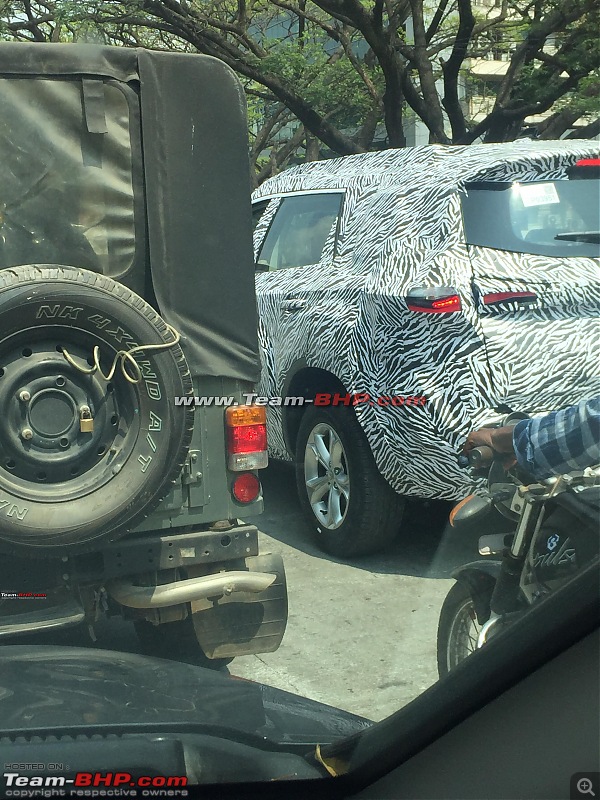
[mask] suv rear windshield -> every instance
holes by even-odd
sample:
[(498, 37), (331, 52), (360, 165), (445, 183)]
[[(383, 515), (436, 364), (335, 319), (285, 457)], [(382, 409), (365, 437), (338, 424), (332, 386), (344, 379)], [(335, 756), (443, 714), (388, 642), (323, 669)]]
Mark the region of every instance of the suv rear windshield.
[(85, 268), (112, 276), (122, 275), (132, 264), (135, 249), (134, 208), (128, 100), (117, 86), (92, 80), (86, 103), (82, 80), (2, 78), (0, 83), (0, 268), (29, 263), (58, 264)]
[(461, 195), (466, 240), (468, 244), (509, 251), (563, 257), (574, 256), (600, 256), (600, 181), (596, 179), (520, 183), (484, 182), (466, 184)]

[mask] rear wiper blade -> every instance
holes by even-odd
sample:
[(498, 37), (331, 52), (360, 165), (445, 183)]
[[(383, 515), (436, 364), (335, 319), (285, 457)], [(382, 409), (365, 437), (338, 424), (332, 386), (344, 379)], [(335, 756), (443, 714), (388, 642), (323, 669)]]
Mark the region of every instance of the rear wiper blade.
[(555, 240), (559, 240), (600, 244), (600, 232), (590, 231), (584, 232), (572, 232), (557, 234), (554, 238)]

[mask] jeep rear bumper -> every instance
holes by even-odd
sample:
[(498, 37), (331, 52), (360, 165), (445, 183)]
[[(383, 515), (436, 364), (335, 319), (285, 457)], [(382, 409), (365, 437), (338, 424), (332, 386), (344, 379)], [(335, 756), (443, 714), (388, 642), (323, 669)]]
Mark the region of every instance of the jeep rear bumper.
[(128, 618), (161, 619), (160, 609), (169, 609), (180, 619), (191, 614), (196, 636), (207, 657), (216, 659), (274, 651), (279, 647), (286, 627), (288, 606), (285, 570), (280, 556), (269, 554), (258, 555), (258, 531), (253, 525), (232, 525), (230, 529), (142, 534), (122, 539), (100, 553), (61, 559), (17, 559), (0, 574), (7, 586), (11, 574), (11, 587), (18, 591), (30, 588), (37, 593), (45, 589), (44, 598), (33, 601), (5, 601), (0, 604), (0, 637), (71, 626), (87, 622), (93, 624), (105, 610), (111, 611), (102, 598), (111, 597), (112, 610)]
[[(179, 532), (175, 529), (171, 529), (167, 532), (147, 532), (123, 538), (102, 551), (103, 563), (102, 576), (104, 580), (146, 572), (231, 561), (259, 555), (258, 531), (255, 525), (236, 525), (228, 529)], [(84, 561), (75, 564), (78, 573)], [(86, 577), (82, 570), (80, 578)]]

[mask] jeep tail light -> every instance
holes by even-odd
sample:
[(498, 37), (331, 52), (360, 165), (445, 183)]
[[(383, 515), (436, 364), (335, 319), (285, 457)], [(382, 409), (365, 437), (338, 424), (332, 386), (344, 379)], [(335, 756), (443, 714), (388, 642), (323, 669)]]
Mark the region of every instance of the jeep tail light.
[(461, 310), (461, 302), (460, 297), (455, 288), (446, 286), (440, 287), (418, 287), (410, 290), (406, 297), (407, 306), (412, 312), (431, 313), (453, 313)]
[(241, 405), (229, 407), (226, 411), (226, 422), (227, 444), (228, 468), (234, 471), (243, 471), (263, 468), (267, 466), (268, 462), (266, 424), (266, 408), (258, 406)]
[(255, 474), (251, 472), (247, 472), (236, 476), (232, 486), (232, 493), (237, 501), (243, 503), (250, 503), (257, 499), (260, 493), (261, 487), (259, 480)]

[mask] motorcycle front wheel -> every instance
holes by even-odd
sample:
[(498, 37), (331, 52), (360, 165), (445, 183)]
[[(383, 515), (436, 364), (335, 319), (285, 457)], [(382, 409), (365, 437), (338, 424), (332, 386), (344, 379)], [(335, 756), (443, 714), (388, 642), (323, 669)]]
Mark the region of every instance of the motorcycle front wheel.
[(437, 652), (438, 672), (441, 679), (477, 649), (477, 639), (485, 620), (478, 621), (476, 607), (486, 610), (485, 618), (489, 617), (493, 585), (477, 594), (476, 602), (472, 593), (466, 585), (457, 582), (449, 592), (444, 601), (440, 614), (437, 637)]

